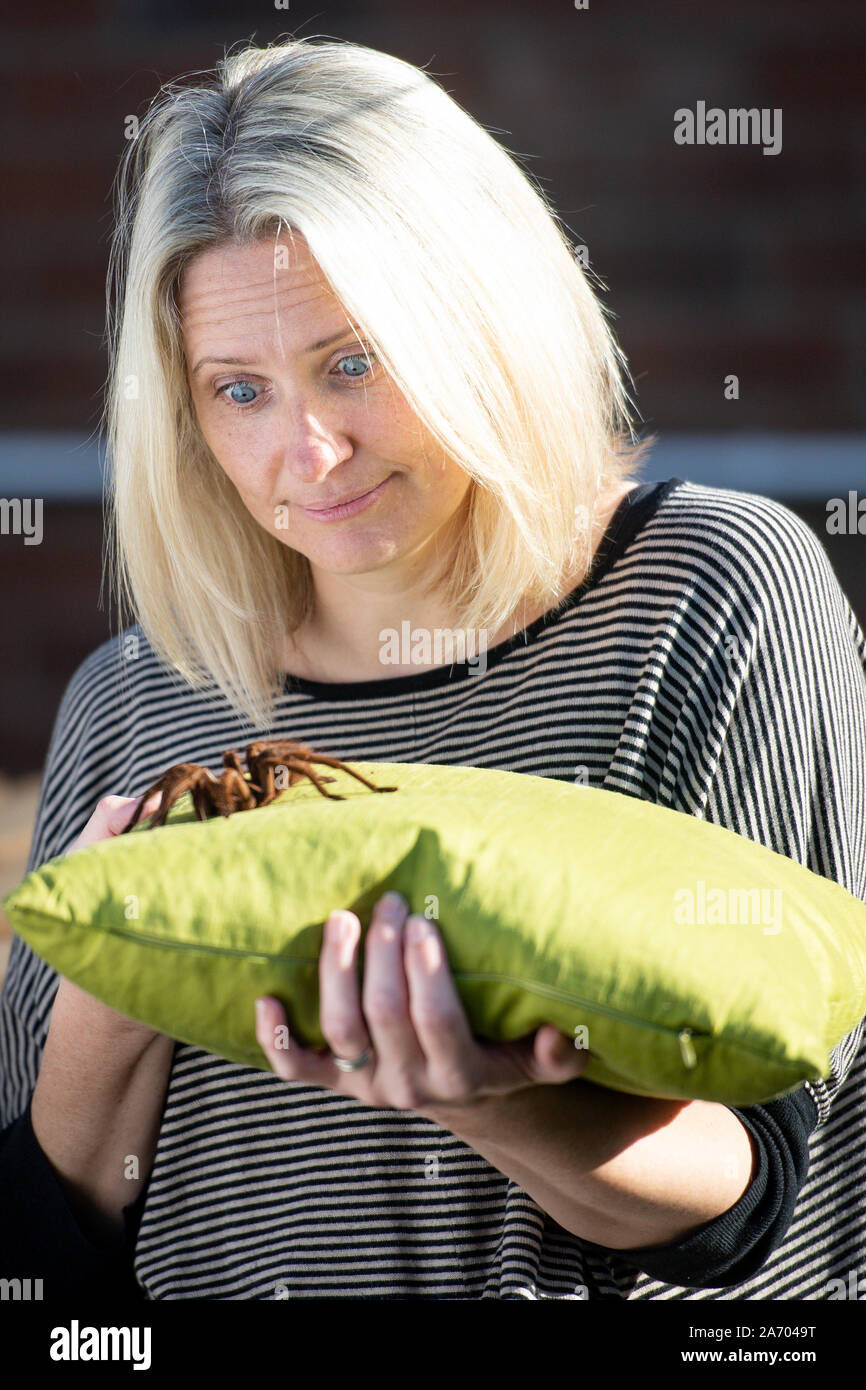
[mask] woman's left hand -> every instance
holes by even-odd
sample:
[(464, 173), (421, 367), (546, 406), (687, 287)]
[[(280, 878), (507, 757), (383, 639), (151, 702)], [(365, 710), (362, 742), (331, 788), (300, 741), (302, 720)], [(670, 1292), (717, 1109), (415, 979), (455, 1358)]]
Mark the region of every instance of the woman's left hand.
[[(476, 1103), (483, 1098), (536, 1085), (564, 1084), (581, 1076), (590, 1054), (552, 1026), (544, 1025), (534, 1035), (509, 1043), (482, 1042), (472, 1035), (449, 968), (441, 936), (434, 922), (409, 912), (401, 895), (387, 892), (375, 905), (365, 940), (363, 986), (359, 988), (360, 920), (350, 911), (335, 911), (326, 922), (319, 962), (320, 1024), (330, 1052), (306, 1049), (288, 1035), (284, 1008), (270, 996), (256, 1002), (256, 1036), (275, 1073), (285, 1080), (324, 1087), (354, 1098), (371, 1107), (428, 1112)], [(338, 1068), (335, 1058), (354, 1063), (368, 1055), (370, 1059), (350, 1071)]]

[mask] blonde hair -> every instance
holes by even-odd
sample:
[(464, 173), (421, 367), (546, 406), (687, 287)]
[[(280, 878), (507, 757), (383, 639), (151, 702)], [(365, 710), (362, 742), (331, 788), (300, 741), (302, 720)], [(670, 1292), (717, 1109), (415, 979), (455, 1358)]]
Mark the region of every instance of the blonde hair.
[(262, 527), (247, 510), (201, 435), (189, 389), (178, 306), (179, 277), (192, 258), (208, 248), (281, 234), (302, 236), (337, 298), (427, 429), (473, 481), (454, 553), (435, 580), (461, 628), (498, 632), (523, 602), (555, 604), (565, 576), (575, 570), (580, 584), (592, 561), (592, 525), (600, 495), (634, 476), (651, 441), (636, 441), (623, 379), (628, 367), (560, 219), (516, 160), (427, 73), (391, 55), (345, 41), (303, 37), (226, 54), (203, 85), (166, 84), (153, 100), (117, 170), (116, 217), (107, 277), (109, 373), (102, 427), (110, 456), (107, 528), (113, 586), (159, 657), (193, 685), (214, 685), (256, 728), (268, 727), (282, 685), (280, 646), (311, 612), (313, 585), (309, 561)]

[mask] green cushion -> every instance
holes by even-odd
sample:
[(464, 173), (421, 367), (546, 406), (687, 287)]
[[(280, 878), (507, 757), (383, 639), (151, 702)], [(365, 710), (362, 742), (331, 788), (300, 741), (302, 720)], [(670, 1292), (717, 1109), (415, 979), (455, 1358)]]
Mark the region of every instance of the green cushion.
[(397, 785), (395, 794), (373, 794), (340, 769), (330, 789), (347, 799), (327, 801), (306, 780), (284, 791), (272, 805), (198, 822), (188, 792), (176, 803), (163, 827), (138, 826), (130, 833), (45, 862), (3, 900), (14, 929), (54, 968), (109, 1005), (173, 1037), (246, 1065), (269, 1069), (255, 1037), (253, 1000), (265, 992), (283, 999), (295, 1038), (319, 1047), (317, 964), (324, 921), (333, 908), (350, 908), (366, 928), (374, 902), (389, 888), (401, 892), (413, 910), (436, 919), (472, 1030), (480, 1037), (511, 1041), (549, 1022), (593, 1053), (585, 1079), (626, 1092), (745, 1105), (764, 1101), (829, 1073), (828, 1054), (866, 1013), (866, 906), (839, 885), (727, 829), (618, 793), (525, 774), (442, 765), (351, 763), (378, 786)]

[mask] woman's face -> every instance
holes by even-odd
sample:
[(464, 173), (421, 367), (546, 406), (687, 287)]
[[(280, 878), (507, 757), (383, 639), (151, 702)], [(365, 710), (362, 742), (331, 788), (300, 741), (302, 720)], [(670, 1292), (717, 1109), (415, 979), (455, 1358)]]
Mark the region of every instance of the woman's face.
[[(183, 272), (179, 298), (188, 376), (200, 428), (213, 454), (260, 526), (331, 574), (363, 574), (391, 566), (423, 572), (435, 538), (455, 516), (472, 482), (426, 431), (380, 363), (362, 353), (344, 312), (302, 239), (295, 236), (295, 251), (287, 240), (277, 261), (273, 240), (242, 248), (235, 243), (201, 253)], [(371, 493), (360, 506), (335, 513), (319, 510)]]

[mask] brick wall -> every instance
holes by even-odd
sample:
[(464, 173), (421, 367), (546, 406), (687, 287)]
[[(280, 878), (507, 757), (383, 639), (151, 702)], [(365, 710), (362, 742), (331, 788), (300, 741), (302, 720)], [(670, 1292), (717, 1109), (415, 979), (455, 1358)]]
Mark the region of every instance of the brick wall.
[[(543, 183), (610, 289), (608, 301), (638, 384), (640, 406), (648, 423), (669, 428), (864, 429), (866, 344), (862, 330), (863, 242), (863, 84), (858, 52), (866, 35), (866, 8), (844, 0), (727, 0), (725, 6), (592, 0), (586, 12), (554, 0), (519, 7), (469, 0), (464, 3), (292, 4), (291, 11), (186, 1), (59, 4), (19, 7), (6, 19), (0, 71), (5, 99), (0, 179), (4, 194), (2, 301), (7, 331), (0, 355), (5, 380), (17, 387), (0, 402), (0, 428), (94, 428), (105, 367), (101, 342), (110, 181), (124, 142), (124, 122), (169, 78), (211, 65), (225, 48), (255, 33), (258, 43), (291, 31), (355, 39), (427, 66), (480, 121), (497, 129)], [(784, 145), (779, 156), (764, 156), (757, 147), (675, 145), (673, 112), (700, 100), (710, 105), (782, 108)], [(741, 400), (725, 402), (719, 382), (727, 371), (741, 374)]]
[[(689, 3), (591, 0), (586, 12), (557, 0), (522, 6), (476, 1), (292, 4), (290, 11), (211, 0), (80, 0), (74, 7), (49, 0), (5, 16), (0, 72), (4, 97), (0, 166), (2, 190), (0, 314), (7, 330), (0, 345), (0, 430), (93, 430), (98, 422), (104, 376), (104, 290), (112, 176), (124, 144), (124, 124), (167, 79), (212, 65), (225, 49), (254, 34), (258, 42), (290, 32), (351, 38), (427, 66), (459, 101), (527, 160), (611, 291), (605, 297), (635, 378), (638, 404), (648, 427), (661, 430), (863, 430), (866, 426), (866, 335), (862, 332), (864, 203), (861, 177), (864, 116), (857, 52), (866, 31), (866, 8), (839, 0), (730, 0), (722, 7)], [(108, 614), (99, 609), (101, 508), (48, 503), (51, 543), (30, 547), (0, 535), (6, 617), (0, 638), (4, 677), (0, 699), (0, 771), (21, 772), (40, 766), (60, 692), (78, 661), (109, 633)], [(709, 105), (783, 108), (783, 149), (776, 157), (748, 147), (683, 147), (673, 142), (674, 110), (702, 100)], [(857, 538), (840, 538), (833, 558), (863, 620), (866, 605)], [(724, 400), (722, 378), (731, 371), (741, 378), (740, 400)], [(821, 532), (820, 506), (811, 513)]]

